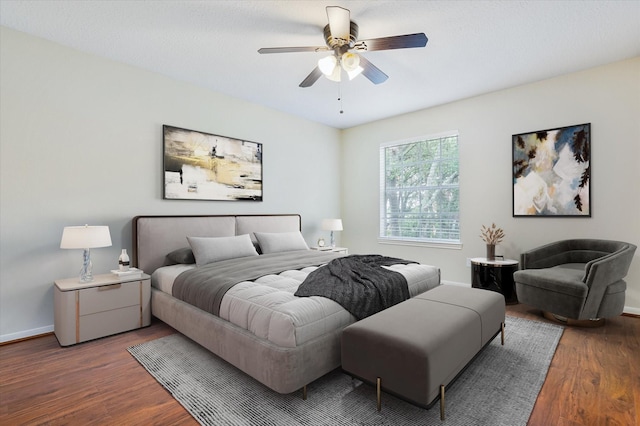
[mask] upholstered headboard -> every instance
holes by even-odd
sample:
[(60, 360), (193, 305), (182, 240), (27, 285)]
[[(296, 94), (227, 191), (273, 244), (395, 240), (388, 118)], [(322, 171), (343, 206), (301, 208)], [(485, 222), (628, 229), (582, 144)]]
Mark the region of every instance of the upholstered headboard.
[(167, 254), (174, 250), (189, 246), (186, 236), (213, 237), (220, 237), (249, 234), (255, 242), (254, 232), (288, 232), (301, 230), (301, 217), (297, 214), (284, 214), (280, 215), (221, 215), (199, 216), (138, 216), (133, 219), (133, 266), (142, 269), (145, 273), (150, 274), (158, 268), (165, 265)]

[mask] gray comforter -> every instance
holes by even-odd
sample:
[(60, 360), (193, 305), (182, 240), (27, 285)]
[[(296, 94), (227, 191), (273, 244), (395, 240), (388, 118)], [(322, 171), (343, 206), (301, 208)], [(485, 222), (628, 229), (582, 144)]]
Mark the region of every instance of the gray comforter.
[(378, 255), (353, 255), (333, 260), (323, 267), (311, 272), (297, 290), (294, 296), (322, 296), (337, 302), (359, 320), (408, 299), (410, 296), (406, 279), (402, 274), (382, 267), (397, 264), (417, 263), (412, 261)]
[(280, 273), (286, 270), (300, 269), (310, 266), (318, 266), (345, 255), (335, 253), (306, 250), (286, 252), (232, 259), (213, 263), (183, 272), (175, 280), (172, 291), (172, 295), (177, 298), (208, 312), (218, 316), (222, 299), (227, 290), (237, 283), (254, 280), (266, 275)]

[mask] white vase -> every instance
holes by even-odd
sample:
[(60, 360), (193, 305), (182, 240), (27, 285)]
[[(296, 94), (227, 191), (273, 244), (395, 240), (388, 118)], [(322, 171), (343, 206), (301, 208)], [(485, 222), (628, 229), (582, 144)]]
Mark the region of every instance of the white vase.
[(119, 262), (119, 270), (123, 272), (130, 270), (129, 269), (130, 263), (130, 259), (127, 253), (126, 249), (122, 249), (122, 251), (119, 257), (118, 264)]

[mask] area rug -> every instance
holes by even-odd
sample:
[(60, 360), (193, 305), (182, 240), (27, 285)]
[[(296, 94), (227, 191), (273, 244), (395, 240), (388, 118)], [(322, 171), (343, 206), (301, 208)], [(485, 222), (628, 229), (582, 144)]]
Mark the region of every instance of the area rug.
[(182, 335), (174, 334), (127, 349), (152, 376), (172, 394), (201, 425), (395, 425), (526, 425), (563, 331), (561, 326), (511, 317), (506, 317), (505, 346), (501, 346), (499, 336), (493, 340), (446, 391), (446, 420), (441, 422), (438, 403), (428, 410), (417, 407), (387, 394), (382, 394), (382, 411), (376, 411), (375, 387), (353, 379), (338, 369), (308, 385), (308, 399), (303, 401), (300, 392), (284, 395), (274, 392)]

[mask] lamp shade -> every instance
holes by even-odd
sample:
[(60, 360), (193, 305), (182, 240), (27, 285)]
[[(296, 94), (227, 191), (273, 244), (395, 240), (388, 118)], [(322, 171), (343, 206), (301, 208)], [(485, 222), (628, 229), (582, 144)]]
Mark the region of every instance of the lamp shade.
[(323, 230), (334, 231), (342, 231), (343, 229), (342, 220), (340, 219), (324, 219), (322, 223), (322, 228)]
[(104, 247), (112, 246), (112, 243), (108, 226), (86, 226), (70, 226), (64, 228), (60, 245), (60, 248), (65, 249), (82, 249)]
[(360, 57), (355, 53), (349, 52), (345, 52), (341, 58), (341, 63), (344, 70), (348, 72), (355, 71), (359, 67), (360, 61)]
[(324, 75), (328, 76), (332, 74), (337, 64), (337, 60), (335, 56), (334, 55), (330, 55), (320, 59), (317, 64), (321, 71)]
[(338, 59), (335, 55), (331, 55), (326, 57), (322, 58), (318, 61), (318, 67), (323, 74), (330, 80), (338, 82), (341, 80), (341, 68)]

